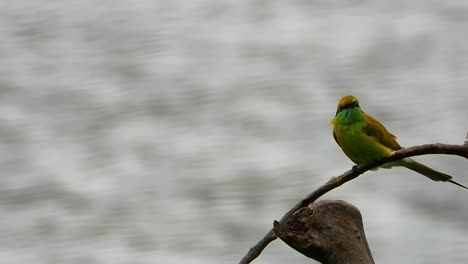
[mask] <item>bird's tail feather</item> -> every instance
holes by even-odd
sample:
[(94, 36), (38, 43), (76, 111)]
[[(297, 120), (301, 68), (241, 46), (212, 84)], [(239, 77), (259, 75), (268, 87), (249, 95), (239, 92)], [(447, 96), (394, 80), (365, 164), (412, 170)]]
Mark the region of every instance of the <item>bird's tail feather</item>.
[(427, 166), (412, 159), (408, 158), (406, 158), (401, 161), (399, 165), (403, 166), (409, 169), (419, 173), (435, 181), (439, 181), (450, 182), (463, 188), (468, 189), (468, 187), (467, 187), (452, 180), (453, 177), (451, 176), (435, 170)]

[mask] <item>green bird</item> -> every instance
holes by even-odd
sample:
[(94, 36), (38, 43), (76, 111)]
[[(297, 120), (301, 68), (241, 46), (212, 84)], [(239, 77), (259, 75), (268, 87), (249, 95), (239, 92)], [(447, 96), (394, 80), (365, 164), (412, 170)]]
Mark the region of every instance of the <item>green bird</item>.
[[(384, 158), (390, 156), (393, 152), (402, 148), (396, 140), (396, 136), (389, 132), (378, 120), (367, 114), (360, 108), (358, 99), (351, 95), (342, 97), (338, 105), (335, 117), (331, 122), (333, 126), (333, 137), (346, 155), (356, 164), (367, 164)], [(443, 173), (432, 169), (429, 167), (410, 158), (406, 158), (399, 161), (394, 162), (381, 166), (384, 168), (390, 168), (394, 166), (402, 166), (419, 173), (435, 181), (450, 182), (464, 188), (468, 189), (467, 187), (452, 180), (452, 176)]]

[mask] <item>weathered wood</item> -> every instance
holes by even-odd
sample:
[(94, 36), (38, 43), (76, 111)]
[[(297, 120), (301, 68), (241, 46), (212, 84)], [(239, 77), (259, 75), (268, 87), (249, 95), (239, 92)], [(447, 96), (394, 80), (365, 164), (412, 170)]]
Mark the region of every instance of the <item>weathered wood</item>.
[(344, 201), (328, 200), (323, 200), (309, 205), (298, 210), (287, 219), (283, 219), (282, 223), (275, 221), (274, 226), (275, 235), (297, 251), (324, 264), (374, 264), (374, 262), (366, 238), (363, 226), (361, 214), (356, 207)]
[[(467, 158), (468, 160), (468, 132), (467, 137), (463, 145), (435, 144), (430, 144), (406, 148), (396, 151), (389, 157), (383, 159), (369, 164), (359, 165), (355, 166), (351, 169), (339, 176), (333, 177), (327, 182), (314, 191), (309, 194), (299, 202), (284, 215), (280, 221), (282, 223), (283, 219), (287, 219), (296, 211), (312, 203), (317, 199), (330, 191), (361, 175), (367, 171), (380, 166), (386, 163), (392, 162), (409, 157), (430, 154), (442, 154), (455, 155)], [(250, 263), (261, 254), (263, 250), (268, 244), (276, 239), (276, 237), (272, 228), (264, 237), (253, 246), (241, 260), (238, 264), (246, 264)]]

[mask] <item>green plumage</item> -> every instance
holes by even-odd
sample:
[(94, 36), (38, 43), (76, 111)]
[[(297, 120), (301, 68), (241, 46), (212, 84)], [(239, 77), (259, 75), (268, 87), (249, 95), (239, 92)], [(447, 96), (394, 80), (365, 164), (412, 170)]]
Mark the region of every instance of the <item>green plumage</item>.
[[(354, 96), (345, 96), (339, 102), (335, 118), (332, 121), (334, 139), (348, 157), (356, 164), (367, 164), (382, 159), (391, 155), (393, 151), (403, 149), (398, 143), (395, 136), (388, 131), (379, 121), (363, 112), (359, 106), (359, 101)], [(406, 159), (381, 166), (387, 168), (394, 166), (403, 166), (421, 174), (435, 181), (447, 181), (468, 189), (468, 188), (452, 180), (451, 176), (434, 170), (407, 157)]]
[(365, 164), (390, 156), (393, 150), (380, 143), (379, 138), (385, 139), (382, 133), (374, 133), (378, 130), (372, 128), (367, 115), (358, 107), (353, 107), (339, 112), (333, 121), (334, 127), (334, 137), (338, 144), (346, 155), (356, 164)]

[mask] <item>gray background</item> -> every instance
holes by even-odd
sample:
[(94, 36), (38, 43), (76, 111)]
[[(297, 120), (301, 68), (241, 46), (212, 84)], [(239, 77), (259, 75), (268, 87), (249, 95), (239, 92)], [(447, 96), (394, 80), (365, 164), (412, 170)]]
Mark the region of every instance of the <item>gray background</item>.
[[(235, 263), (270, 229), (273, 219), (279, 219), (295, 202), (331, 177), (350, 169), (352, 164), (333, 141), (330, 123), (340, 97), (349, 93), (359, 97), (363, 109), (383, 122), (404, 146), (439, 142), (461, 144), (467, 133), (468, 65), (468, 3), (464, 1), (172, 1), (28, 1), (0, 1), (0, 22), (0, 263)], [(332, 192), (325, 198), (346, 200), (361, 208), (370, 245), (377, 263), (468, 263), (468, 192), (451, 184), (433, 182), (408, 170), (398, 168), (368, 173)], [(438, 155), (418, 158), (434, 167), (455, 176), (458, 181), (468, 184), (468, 163), (462, 158)], [(308, 263), (307, 259), (278, 240), (269, 246), (255, 263)]]

